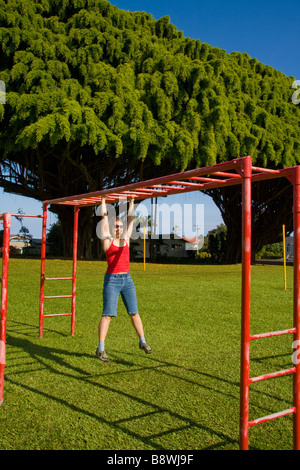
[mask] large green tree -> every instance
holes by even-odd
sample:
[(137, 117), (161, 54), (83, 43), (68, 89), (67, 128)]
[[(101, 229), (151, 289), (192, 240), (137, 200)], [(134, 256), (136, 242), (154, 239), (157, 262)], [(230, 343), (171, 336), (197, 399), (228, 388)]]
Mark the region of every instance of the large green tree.
[[(41, 200), (86, 192), (199, 166), (203, 166), (250, 154), (258, 166), (281, 167), (298, 164), (300, 157), (299, 109), (291, 100), (293, 79), (272, 68), (262, 64), (245, 53), (230, 53), (186, 37), (165, 17), (155, 21), (151, 15), (143, 12), (130, 13), (118, 9), (105, 0), (0, 0), (0, 79), (6, 83), (6, 105), (0, 105), (0, 171), (0, 184), (4, 189)], [(238, 261), (240, 197), (238, 188), (217, 189), (210, 193), (222, 212), (234, 250), (228, 254), (228, 261)], [(266, 220), (265, 199), (271, 208), (273, 185), (257, 185), (253, 201), (255, 226), (261, 229)], [(93, 210), (83, 209), (80, 216), (80, 255), (92, 256), (90, 239), (94, 238)], [(54, 206), (62, 223), (66, 255), (71, 253), (72, 213), (69, 207)], [(276, 229), (267, 225), (254, 237), (256, 250), (263, 241), (273, 242), (284, 214), (280, 203), (277, 208), (282, 216), (276, 217)], [(280, 187), (281, 197), (289, 211), (290, 187), (285, 181)]]

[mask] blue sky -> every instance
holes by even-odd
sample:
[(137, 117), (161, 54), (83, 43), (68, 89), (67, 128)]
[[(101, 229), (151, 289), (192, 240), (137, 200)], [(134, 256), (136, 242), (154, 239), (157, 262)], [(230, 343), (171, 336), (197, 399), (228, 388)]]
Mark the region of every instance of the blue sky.
[(300, 40), (299, 13), (297, 3), (289, 0), (254, 0), (250, 1), (240, 0), (183, 0), (112, 0), (111, 3), (121, 9), (132, 11), (144, 11), (151, 14), (156, 20), (163, 16), (169, 16), (172, 23), (187, 36), (226, 50), (227, 54), (233, 51), (246, 52), (252, 57), (281, 71), (286, 75), (300, 79), (300, 64), (298, 51)]
[[(152, 14), (155, 19), (165, 16), (169, 16), (172, 23), (187, 36), (226, 50), (227, 54), (233, 51), (246, 52), (252, 57), (279, 70), (288, 76), (300, 81), (300, 64), (298, 51), (300, 44), (300, 35), (298, 6), (296, 2), (279, 0), (244, 1), (230, 0), (224, 1), (216, 0), (212, 1), (204, 0), (112, 0), (111, 3), (121, 9), (132, 11), (144, 11)], [(222, 222), (219, 211), (208, 196), (198, 193), (187, 193), (182, 200), (183, 205), (193, 203), (204, 204), (204, 233), (212, 229)], [(41, 202), (19, 196), (7, 194), (0, 187), (0, 212), (9, 211), (15, 213), (21, 207), (24, 213), (41, 214)], [(40, 237), (40, 219), (24, 219), (24, 223), (29, 229), (33, 236)], [(12, 222), (12, 233), (18, 233), (20, 225), (16, 220)], [(55, 216), (49, 214), (49, 225), (56, 221)], [(169, 199), (170, 205), (177, 203), (179, 199)]]

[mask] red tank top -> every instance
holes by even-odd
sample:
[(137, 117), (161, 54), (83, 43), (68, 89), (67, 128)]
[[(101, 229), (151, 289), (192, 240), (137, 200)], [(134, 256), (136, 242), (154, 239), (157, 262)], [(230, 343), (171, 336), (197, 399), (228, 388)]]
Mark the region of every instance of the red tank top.
[(109, 248), (106, 252), (106, 258), (108, 265), (106, 273), (129, 273), (129, 247), (127, 241), (125, 246), (119, 247), (114, 245), (114, 239)]

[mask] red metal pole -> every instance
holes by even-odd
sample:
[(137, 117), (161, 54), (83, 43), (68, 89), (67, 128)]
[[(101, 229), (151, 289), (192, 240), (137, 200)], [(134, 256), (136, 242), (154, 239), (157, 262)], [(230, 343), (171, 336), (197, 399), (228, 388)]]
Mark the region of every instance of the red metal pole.
[(40, 292), (40, 303), (39, 326), (39, 337), (41, 338), (43, 335), (43, 322), (44, 300), (44, 295), (45, 273), (45, 269), (46, 247), (46, 236), (47, 214), (47, 204), (46, 204), (44, 205), (43, 206), (43, 221), (42, 234), (41, 257), (41, 269)]
[(3, 236), (2, 265), (2, 277), (1, 300), (1, 313), (0, 336), (0, 406), (3, 402), (4, 388), (5, 355), (6, 345), (6, 333), (7, 311), (8, 278), (9, 256), (9, 243), (10, 235), (11, 217), (10, 213), (3, 213), (3, 226), (4, 232)]
[(78, 234), (78, 222), (79, 208), (76, 206), (74, 206), (74, 222), (73, 245), (73, 266), (72, 289), (72, 305), (71, 328), (71, 335), (74, 336), (75, 326), (75, 314), (76, 292), (76, 287), (77, 265), (77, 256)]
[[(294, 313), (294, 326), (295, 330), (294, 337), (294, 350), (299, 352), (300, 340), (300, 167), (296, 166), (294, 171), (293, 188), (293, 206), (294, 228), (294, 301), (293, 305)], [(298, 353), (298, 359), (295, 364), (296, 370), (294, 375), (293, 388), (293, 403), (296, 410), (293, 416), (293, 424), (294, 446), (294, 450), (300, 450), (300, 366), (299, 362), (300, 358)]]
[(251, 157), (245, 157), (241, 173), (242, 175), (242, 294), (241, 329), (241, 356), (240, 379), (240, 450), (248, 450), (249, 409), (249, 363), (250, 341), (250, 297), (251, 275), (251, 177), (252, 173), (251, 164)]

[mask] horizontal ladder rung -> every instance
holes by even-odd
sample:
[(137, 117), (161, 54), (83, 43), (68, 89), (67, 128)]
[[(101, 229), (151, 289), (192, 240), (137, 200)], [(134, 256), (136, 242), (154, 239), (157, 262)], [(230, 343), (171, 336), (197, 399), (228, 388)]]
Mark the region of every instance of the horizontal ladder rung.
[(253, 377), (249, 378), (249, 383), (252, 383), (260, 381), (266, 379), (278, 377), (292, 373), (295, 373), (296, 371), (296, 367), (294, 367), (289, 369), (288, 369), (262, 375), (255, 377)]
[(59, 295), (57, 296), (44, 296), (44, 299), (50, 299), (65, 298), (72, 298), (72, 295)]
[(70, 316), (73, 314), (71, 313), (63, 313), (59, 314), (49, 314), (43, 315), (44, 319), (46, 317), (50, 317), (65, 316)]
[(263, 338), (271, 337), (276, 336), (293, 333), (296, 333), (296, 328), (293, 328), (289, 329), (266, 333), (251, 335), (249, 337), (250, 340), (253, 340)]
[(44, 278), (45, 281), (60, 280), (73, 280), (73, 277), (60, 277), (56, 278)]
[(249, 421), (248, 426), (251, 427), (251, 426), (259, 424), (279, 417), (288, 415), (296, 412), (296, 408), (294, 407), (280, 412), (271, 414), (251, 421)]

